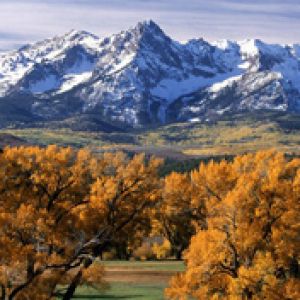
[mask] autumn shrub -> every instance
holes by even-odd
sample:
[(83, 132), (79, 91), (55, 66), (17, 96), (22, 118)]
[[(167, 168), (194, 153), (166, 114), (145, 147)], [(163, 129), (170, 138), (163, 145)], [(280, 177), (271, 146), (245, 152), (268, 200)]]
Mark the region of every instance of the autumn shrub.
[(137, 260), (141, 260), (143, 261), (153, 259), (155, 258), (155, 255), (152, 248), (150, 243), (146, 242), (144, 242), (141, 246), (134, 250), (132, 256)]
[(115, 249), (111, 249), (113, 250), (103, 252), (102, 256), (102, 260), (107, 261), (116, 259), (117, 257)]
[(170, 258), (171, 254), (172, 247), (171, 246), (170, 242), (166, 239), (164, 239), (162, 243), (155, 242), (152, 247), (152, 250), (154, 255), (156, 259), (160, 260)]

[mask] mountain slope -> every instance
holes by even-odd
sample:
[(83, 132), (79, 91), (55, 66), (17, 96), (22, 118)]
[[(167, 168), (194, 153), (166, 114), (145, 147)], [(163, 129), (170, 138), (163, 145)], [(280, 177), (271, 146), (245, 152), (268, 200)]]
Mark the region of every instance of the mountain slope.
[[(194, 122), (213, 119), (223, 114), (244, 111), (269, 110), (292, 112), (300, 112), (300, 45), (271, 45), (258, 40), (247, 40), (239, 42), (224, 40), (210, 44), (202, 39), (195, 39), (183, 44), (170, 39), (153, 21), (145, 21), (128, 30), (103, 39), (84, 31), (72, 31), (62, 36), (25, 46), (18, 50), (0, 54), (0, 125), (6, 126), (13, 122), (52, 121), (84, 115), (95, 115), (105, 123), (112, 123), (117, 126), (142, 127), (180, 121)], [(12, 117), (6, 116), (14, 111)]]

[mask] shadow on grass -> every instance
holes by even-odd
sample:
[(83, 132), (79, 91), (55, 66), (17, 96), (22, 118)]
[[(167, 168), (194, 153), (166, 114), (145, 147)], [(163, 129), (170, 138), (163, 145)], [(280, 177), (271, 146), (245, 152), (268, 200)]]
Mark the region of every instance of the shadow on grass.
[(80, 294), (82, 295), (77, 295), (73, 296), (73, 299), (136, 299), (144, 296), (142, 295), (130, 295), (122, 296), (104, 295), (88, 295)]

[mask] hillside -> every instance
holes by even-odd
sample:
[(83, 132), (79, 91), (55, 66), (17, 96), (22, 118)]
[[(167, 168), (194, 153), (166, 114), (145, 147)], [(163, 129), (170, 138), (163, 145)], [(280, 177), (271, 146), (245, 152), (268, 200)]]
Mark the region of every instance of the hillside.
[(144, 152), (178, 160), (211, 156), (226, 155), (233, 155), (256, 150), (270, 148), (275, 148), (288, 153), (299, 153), (300, 137), (300, 120), (297, 115), (288, 115), (281, 113), (265, 113), (260, 115), (254, 114), (241, 114), (233, 116), (227, 116), (213, 123), (178, 123), (146, 130), (135, 130), (128, 132), (97, 132), (75, 131), (63, 128), (59, 129), (36, 128), (18, 129), (11, 129), (1, 130), (1, 132), (12, 135), (26, 141), (31, 144), (48, 145), (48, 144), (69, 145), (76, 147), (88, 147), (97, 152), (121, 150), (132, 153), (137, 152)]

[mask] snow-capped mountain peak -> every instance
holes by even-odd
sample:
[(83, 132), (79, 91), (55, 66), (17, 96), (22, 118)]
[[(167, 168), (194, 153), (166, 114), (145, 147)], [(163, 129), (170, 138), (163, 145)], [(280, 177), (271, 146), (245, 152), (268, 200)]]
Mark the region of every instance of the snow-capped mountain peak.
[(151, 20), (147, 20), (140, 22), (138, 22), (136, 26), (132, 28), (134, 28), (134, 30), (138, 30), (141, 34), (147, 33), (146, 32), (154, 34), (160, 34), (165, 35), (165, 34), (162, 30), (159, 25), (154, 22), (154, 21), (150, 19)]
[[(0, 97), (5, 98), (25, 95), (32, 100), (31, 113), (42, 118), (57, 118), (71, 113), (92, 112), (100, 115), (105, 121), (126, 123), (131, 126), (140, 126), (145, 124), (194, 119), (198, 119), (213, 110), (217, 114), (231, 111), (261, 109), (296, 110), (300, 108), (300, 45), (289, 46), (265, 43), (257, 38), (240, 41), (221, 40), (211, 44), (201, 38), (193, 39), (184, 43), (171, 40), (155, 22), (151, 20), (141, 22), (127, 30), (105, 38), (100, 38), (95, 35), (85, 31), (72, 30), (63, 35), (25, 46), (17, 50), (0, 54)], [(70, 99), (74, 99), (73, 107), (70, 111)]]

